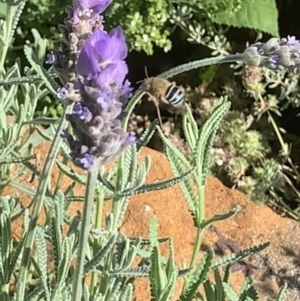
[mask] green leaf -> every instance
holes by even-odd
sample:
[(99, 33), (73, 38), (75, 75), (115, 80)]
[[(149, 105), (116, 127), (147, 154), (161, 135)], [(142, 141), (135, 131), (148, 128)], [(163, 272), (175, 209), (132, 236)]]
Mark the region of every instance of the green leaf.
[(43, 81), (46, 86), (50, 91), (54, 97), (57, 97), (57, 91), (59, 87), (57, 83), (55, 81), (41, 65), (40, 66), (39, 60), (36, 54), (33, 49), (27, 45), (25, 45), (24, 48), (24, 53), (28, 61), (33, 68)]
[(147, 129), (146, 128), (142, 135), (138, 140), (136, 144), (137, 151), (141, 150), (140, 149), (148, 144), (150, 140), (153, 136), (156, 130), (156, 128), (158, 124), (158, 120), (156, 118)]
[[(45, 300), (49, 301), (50, 299), (50, 290), (49, 292), (50, 282), (48, 276), (47, 265), (48, 259), (46, 245), (44, 228), (38, 227), (37, 226), (36, 239), (35, 239), (38, 257), (36, 263), (34, 263), (35, 267), (37, 264), (38, 268), (37, 271), (39, 275), (39, 278), (43, 287), (45, 296)], [(34, 259), (33, 262), (35, 262)]]
[(10, 301), (11, 300), (9, 295), (5, 292), (1, 292), (0, 295), (0, 300), (3, 301)]
[(223, 283), (223, 287), (227, 297), (228, 297), (230, 301), (239, 301), (239, 297), (238, 295), (228, 283)]
[(275, 301), (283, 301), (285, 297), (285, 293), (287, 288), (288, 287), (286, 283), (285, 283), (281, 288), (279, 292), (278, 296), (277, 296)]
[(214, 254), (213, 250), (209, 249), (203, 258), (200, 264), (197, 268), (191, 275), (192, 278), (190, 278), (180, 296), (179, 300), (182, 301), (189, 301), (193, 299), (197, 293), (200, 285), (205, 283), (205, 282), (208, 278), (208, 274), (211, 269), (212, 269)]
[(184, 173), (180, 176), (172, 178), (172, 179), (145, 185), (142, 186), (137, 189), (130, 189), (123, 191), (119, 194), (116, 196), (125, 197), (140, 194), (147, 192), (157, 191), (159, 190), (163, 190), (170, 187), (175, 185), (185, 180), (194, 172), (195, 168), (193, 168), (188, 171)]
[(112, 253), (112, 250), (117, 240), (117, 235), (112, 235), (108, 242), (100, 249), (94, 254), (93, 258), (85, 263), (84, 270), (84, 275), (87, 275), (91, 270), (96, 269), (101, 265), (101, 261), (103, 260)]
[(211, 225), (212, 224), (217, 221), (221, 221), (226, 220), (233, 217), (234, 216), (239, 212), (241, 211), (241, 207), (239, 206), (237, 206), (230, 211), (226, 213), (221, 214), (217, 214), (215, 215), (210, 219), (201, 223), (199, 227), (199, 229), (204, 229)]
[(239, 27), (243, 27), (255, 29), (264, 32), (272, 34), (274, 36), (279, 37), (278, 20), (278, 13), (275, 0), (245, 0), (240, 3), (241, 7), (236, 13), (230, 15), (226, 12), (219, 12), (213, 16), (212, 15), (212, 20), (216, 23), (221, 24), (225, 24), (230, 26)]
[(120, 301), (127, 301), (132, 300), (133, 290), (133, 285), (130, 283), (126, 284), (128, 285), (122, 287), (122, 291), (119, 298)]
[(6, 15), (7, 8), (8, 4), (6, 3), (4, 3), (0, 2), (0, 19), (5, 19)]
[[(220, 103), (221, 104), (217, 105), (209, 119), (206, 121), (200, 130), (198, 136), (195, 147), (194, 151), (194, 160), (195, 160), (200, 179), (201, 185), (205, 184), (209, 167), (211, 156), (211, 151), (213, 144), (214, 139), (220, 123), (222, 119), (229, 109), (231, 104), (228, 102), (226, 97), (220, 99)], [(194, 117), (191, 115), (192, 119)]]
[[(9, 7), (10, 5), (11, 10), (12, 11), (8, 10), (5, 12), (9, 13), (6, 17), (11, 17), (13, 18), (10, 30), (10, 34), (8, 42), (8, 44), (10, 44), (12, 40), (13, 42), (15, 32), (17, 28), (19, 21), (20, 18), (24, 8), (27, 1), (28, 0), (22, 0), (24, 1), (20, 1), (13, 3), (8, 2)], [(9, 15), (10, 14), (12, 14), (13, 15)], [(10, 11), (10, 13), (8, 12)]]
[(236, 253), (231, 253), (215, 260), (212, 266), (212, 269), (214, 269), (231, 264), (232, 264), (235, 262), (240, 261), (247, 257), (255, 254), (263, 250), (268, 247), (270, 243), (269, 242), (256, 246), (254, 246), (244, 250), (242, 250)]
[(81, 175), (78, 173), (73, 169), (65, 164), (58, 161), (56, 162), (57, 166), (62, 173), (66, 175), (70, 178), (77, 183), (84, 185), (86, 185), (86, 177), (85, 175)]

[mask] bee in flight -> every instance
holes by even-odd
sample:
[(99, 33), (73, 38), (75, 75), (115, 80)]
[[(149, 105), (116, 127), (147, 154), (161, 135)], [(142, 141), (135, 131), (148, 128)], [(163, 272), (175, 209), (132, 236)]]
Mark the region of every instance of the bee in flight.
[(170, 105), (176, 108), (182, 107), (184, 103), (184, 92), (179, 87), (167, 80), (163, 78), (157, 77), (151, 77), (144, 80), (142, 87), (143, 91), (148, 94), (150, 98), (156, 106), (159, 121), (162, 127), (162, 121), (159, 106), (159, 102)]

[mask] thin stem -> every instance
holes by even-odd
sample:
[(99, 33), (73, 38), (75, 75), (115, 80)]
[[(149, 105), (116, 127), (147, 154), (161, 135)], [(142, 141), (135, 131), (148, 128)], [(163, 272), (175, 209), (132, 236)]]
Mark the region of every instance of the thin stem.
[(237, 54), (230, 55), (226, 56), (221, 56), (199, 60), (191, 62), (172, 68), (167, 71), (160, 74), (159, 77), (168, 78), (172, 77), (178, 74), (185, 72), (202, 67), (207, 66), (209, 66), (215, 64), (230, 63), (234, 62), (241, 61), (243, 60), (244, 54), (237, 53)]
[[(295, 219), (295, 220), (299, 220), (299, 216), (292, 211), (291, 210), (284, 201), (281, 200), (275, 193), (271, 191), (270, 193), (273, 197), (274, 198), (267, 201), (272, 204), (270, 205), (275, 207), (282, 211), (289, 216)], [(279, 203), (276, 203), (277, 202)]]
[(86, 254), (86, 250), (88, 247), (88, 239), (90, 231), (92, 220), (92, 215), (94, 200), (95, 190), (97, 181), (97, 177), (99, 169), (99, 160), (97, 160), (91, 169), (88, 173), (85, 196), (85, 200), (83, 212), (82, 217), (80, 234), (78, 251), (77, 264), (74, 278), (72, 296), (71, 301), (80, 301), (82, 297), (82, 293), (83, 285), (82, 281), (83, 279), (84, 265)]
[[(112, 203), (113, 220), (112, 231), (114, 232), (118, 230), (119, 224), (119, 219), (121, 211), (122, 205), (122, 198), (121, 198), (118, 196), (114, 197)], [(122, 189), (122, 178), (123, 172), (122, 167), (123, 166), (124, 155), (122, 155), (119, 160), (118, 165), (117, 173), (116, 178), (116, 193), (120, 192)]]
[[(95, 219), (95, 228), (98, 229), (96, 228), (100, 229), (102, 225), (102, 217), (103, 211), (104, 199), (103, 192), (101, 188), (99, 188), (96, 204)], [(91, 279), (91, 283), (90, 292), (92, 296), (95, 292), (95, 288), (97, 287), (97, 283), (98, 275), (96, 272), (92, 272)], [(95, 252), (99, 247), (100, 245), (100, 240), (99, 238), (96, 238), (94, 239), (93, 248)]]
[[(194, 267), (196, 265), (197, 257), (199, 253), (202, 242), (203, 236), (203, 229), (202, 229), (199, 227), (198, 227), (195, 245), (194, 246), (192, 257), (190, 264), (190, 267)], [(199, 189), (199, 201), (198, 222), (199, 226), (205, 219), (205, 185), (201, 185)]]
[(65, 112), (61, 119), (56, 132), (53, 142), (51, 146), (42, 172), (40, 177), (40, 181), (37, 189), (36, 194), (33, 200), (33, 209), (29, 224), (28, 231), (25, 238), (24, 249), (21, 261), (21, 268), (16, 290), (16, 301), (23, 301), (25, 296), (24, 296), (26, 285), (27, 274), (30, 261), (30, 255), (32, 250), (36, 232), (38, 220), (44, 203), (44, 198), (46, 190), (48, 185), (48, 181), (50, 174), (58, 153), (62, 139), (60, 135), (62, 131), (66, 126), (67, 122), (64, 117), (71, 109), (71, 105), (65, 108)]

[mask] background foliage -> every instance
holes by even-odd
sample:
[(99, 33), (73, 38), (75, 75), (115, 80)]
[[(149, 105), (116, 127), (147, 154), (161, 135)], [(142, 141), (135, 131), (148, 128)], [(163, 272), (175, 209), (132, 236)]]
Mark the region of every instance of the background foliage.
[[(275, 36), (279, 36), (277, 20), (278, 16), (275, 0), (253, 0), (251, 1), (243, 0), (146, 0), (142, 1), (136, 0), (115, 0), (111, 5), (106, 13), (105, 17), (108, 28), (112, 28), (117, 24), (121, 24), (125, 31), (131, 50), (143, 51), (149, 54), (153, 54), (154, 46), (169, 51), (172, 46), (170, 36), (174, 29), (173, 25), (169, 22), (173, 9), (179, 10), (185, 6), (191, 14), (192, 21), (206, 27), (213, 22), (220, 25), (224, 25), (257, 29)], [(59, 43), (59, 35), (56, 29), (58, 24), (62, 23), (64, 16), (64, 9), (70, 3), (66, 0), (62, 1), (54, 0), (47, 1), (43, 0), (32, 0), (27, 3), (24, 13), (21, 18), (19, 34), (22, 38), (28, 36), (31, 28), (39, 28), (42, 36), (49, 39), (49, 47), (51, 48)]]

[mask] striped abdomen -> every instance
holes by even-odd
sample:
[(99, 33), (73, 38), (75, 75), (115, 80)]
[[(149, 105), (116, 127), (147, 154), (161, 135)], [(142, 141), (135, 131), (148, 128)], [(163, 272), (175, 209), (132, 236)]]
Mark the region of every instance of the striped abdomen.
[(182, 90), (176, 86), (174, 85), (169, 85), (169, 86), (167, 89), (165, 96), (166, 101), (171, 105), (175, 107), (178, 107), (183, 105), (184, 99), (184, 94)]

